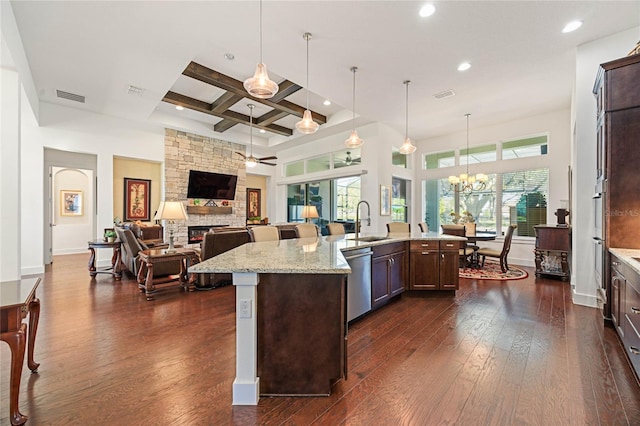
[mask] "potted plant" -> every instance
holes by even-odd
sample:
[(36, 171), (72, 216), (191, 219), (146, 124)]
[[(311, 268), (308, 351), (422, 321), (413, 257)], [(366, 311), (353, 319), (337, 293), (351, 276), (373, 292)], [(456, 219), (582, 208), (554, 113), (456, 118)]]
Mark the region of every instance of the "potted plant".
[(116, 238), (116, 234), (114, 230), (106, 230), (104, 234), (104, 237), (107, 242), (114, 242)]
[(261, 217), (259, 216), (253, 216), (255, 217), (251, 217), (248, 219), (249, 223), (254, 224), (260, 224), (261, 220)]

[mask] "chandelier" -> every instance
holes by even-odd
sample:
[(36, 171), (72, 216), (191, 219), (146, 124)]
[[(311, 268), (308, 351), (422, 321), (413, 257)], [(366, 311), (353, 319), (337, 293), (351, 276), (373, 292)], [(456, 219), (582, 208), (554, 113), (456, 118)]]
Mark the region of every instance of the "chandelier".
[(465, 114), (467, 122), (466, 151), (466, 155), (467, 159), (466, 164), (466, 173), (462, 173), (458, 176), (449, 176), (448, 180), (450, 184), (451, 189), (456, 192), (470, 193), (474, 191), (486, 189), (487, 175), (481, 173), (473, 175), (469, 175), (469, 113)]

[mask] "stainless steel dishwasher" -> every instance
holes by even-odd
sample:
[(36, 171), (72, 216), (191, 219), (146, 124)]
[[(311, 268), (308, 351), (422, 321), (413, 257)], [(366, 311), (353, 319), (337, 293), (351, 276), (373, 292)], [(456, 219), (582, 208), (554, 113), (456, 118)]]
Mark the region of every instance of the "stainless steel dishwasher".
[(352, 271), (348, 276), (347, 283), (347, 321), (350, 321), (370, 311), (372, 302), (371, 299), (371, 263), (372, 253), (371, 248), (364, 248), (354, 250), (346, 251), (344, 255)]

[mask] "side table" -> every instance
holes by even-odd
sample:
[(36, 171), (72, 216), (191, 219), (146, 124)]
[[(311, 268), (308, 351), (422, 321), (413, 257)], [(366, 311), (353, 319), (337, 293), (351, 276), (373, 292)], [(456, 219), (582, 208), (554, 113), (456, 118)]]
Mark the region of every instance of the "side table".
[[(32, 373), (36, 372), (40, 364), (35, 362), (33, 356), (40, 311), (40, 302), (35, 295), (36, 290), (40, 282), (40, 278), (28, 278), (20, 280), (0, 282), (0, 340), (4, 341), (9, 345), (11, 352), (10, 395), (10, 420), (12, 425), (22, 425), (27, 421), (28, 417), (20, 413), (18, 400), (25, 350), (25, 340), (28, 340), (28, 351), (27, 364)], [(29, 314), (29, 323), (28, 327), (22, 320)]]
[[(157, 285), (170, 284), (175, 287), (176, 283), (187, 291), (193, 284), (187, 273), (188, 267), (199, 262), (199, 257), (197, 253), (194, 249), (184, 248), (175, 248), (172, 252), (167, 249), (150, 249), (139, 252), (139, 257), (141, 262), (137, 278), (140, 291), (145, 293), (147, 300), (153, 300)], [(180, 270), (177, 278), (170, 276), (170, 278), (155, 282), (153, 273), (155, 264), (175, 261), (180, 261)]]
[[(91, 254), (88, 265), (88, 269), (91, 277), (95, 277), (99, 273), (111, 273), (116, 280), (120, 280), (122, 276), (121, 267), (121, 242), (117, 240), (113, 242), (109, 242), (101, 240), (88, 241), (88, 249), (90, 250)], [(112, 266), (104, 269), (98, 270), (95, 265), (95, 248), (110, 248), (114, 251), (111, 260)]]

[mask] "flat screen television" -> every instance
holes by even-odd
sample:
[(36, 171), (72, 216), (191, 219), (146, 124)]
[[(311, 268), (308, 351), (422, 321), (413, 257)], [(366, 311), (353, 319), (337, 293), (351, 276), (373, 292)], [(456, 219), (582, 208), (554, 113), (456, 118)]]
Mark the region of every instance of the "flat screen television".
[(188, 183), (187, 198), (217, 199), (228, 200), (234, 200), (236, 190), (237, 176), (224, 174), (201, 171), (194, 170), (190, 170)]

